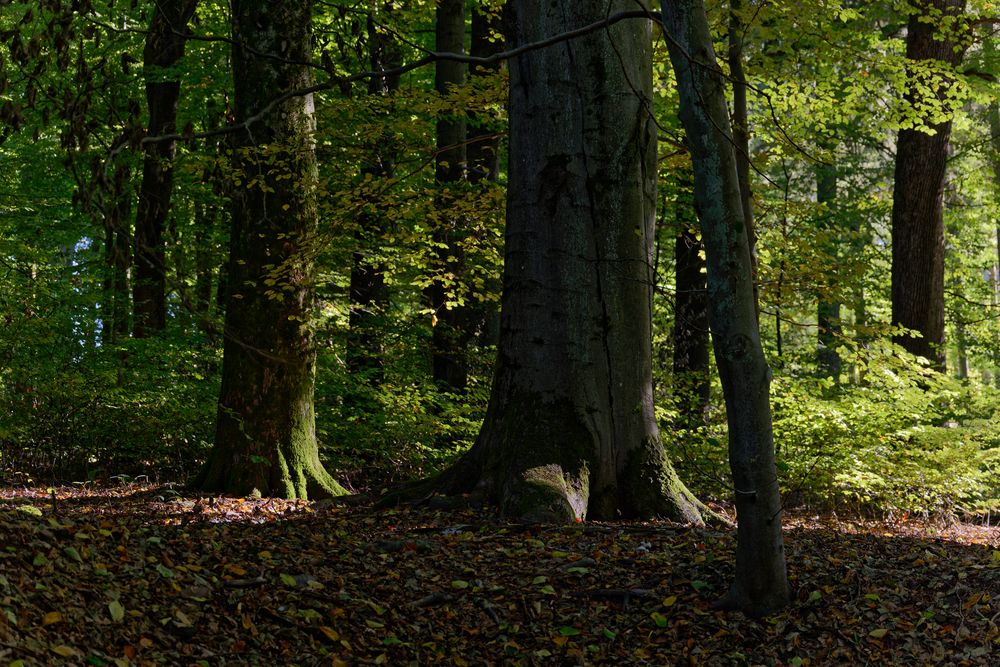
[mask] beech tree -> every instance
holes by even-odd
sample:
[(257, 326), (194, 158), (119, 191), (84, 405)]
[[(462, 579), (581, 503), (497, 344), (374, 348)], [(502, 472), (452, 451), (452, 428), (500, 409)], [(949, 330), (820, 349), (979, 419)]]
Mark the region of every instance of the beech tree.
[[(445, 489), (456, 492), (478, 489), (499, 503), (506, 514), (536, 519), (564, 520), (662, 515), (701, 524), (699, 504), (678, 479), (663, 450), (653, 412), (650, 312), (655, 185), (656, 127), (651, 114), (651, 22), (631, 19), (582, 38), (521, 54), (510, 61), (510, 137), (508, 207), (499, 351), (487, 414), (474, 446), (444, 477)], [(604, 18), (605, 13), (632, 7), (625, 0), (545, 3), (514, 0), (507, 6), (510, 48), (534, 42)]]
[[(900, 130), (897, 138), (892, 215), (892, 323), (919, 333), (919, 337), (899, 336), (895, 340), (911, 353), (928, 358), (937, 370), (945, 370), (944, 252), (943, 192), (952, 121), (935, 122), (949, 86), (940, 68), (951, 69), (961, 61), (968, 40), (960, 20), (966, 0), (919, 0), (907, 24), (906, 57), (911, 62), (910, 85), (906, 98), (912, 125)], [(925, 99), (928, 86), (939, 98), (935, 103)]]
[(770, 370), (763, 354), (756, 315), (748, 225), (744, 213), (738, 166), (725, 95), (726, 81), (718, 65), (702, 0), (663, 0), (663, 20), (680, 96), (680, 112), (694, 169), (694, 195), (706, 252), (709, 323), (727, 411), (730, 460), (738, 522), (738, 537), (735, 579), (721, 604), (756, 616), (771, 612), (788, 604), (790, 593), (785, 564), (781, 526), (781, 511), (769, 400)]
[[(173, 183), (172, 162), (176, 153), (176, 143), (173, 139), (146, 144), (142, 178), (137, 207), (135, 230), (135, 277), (133, 283), (133, 335), (139, 339), (166, 327), (166, 285), (163, 231), (170, 204)], [(169, 135), (175, 133), (180, 81), (177, 75), (167, 73), (184, 55), (187, 25), (196, 8), (197, 0), (162, 0), (155, 5), (143, 53), (146, 97), (149, 116), (148, 131), (151, 136)]]
[(313, 259), (317, 218), (317, 168), (314, 143), (313, 97), (299, 92), (312, 84), (308, 63), (311, 53), (311, 3), (296, 1), (234, 0), (232, 9), (234, 45), (232, 54), (236, 120), (247, 125), (236, 137), (233, 153), (235, 164), (223, 369), (214, 448), (194, 485), (205, 490), (247, 494), (256, 489), (260, 494), (289, 498), (313, 498), (345, 492), (324, 469), (319, 459), (315, 430), (314, 397), (316, 357), (311, 326), (313, 307)]

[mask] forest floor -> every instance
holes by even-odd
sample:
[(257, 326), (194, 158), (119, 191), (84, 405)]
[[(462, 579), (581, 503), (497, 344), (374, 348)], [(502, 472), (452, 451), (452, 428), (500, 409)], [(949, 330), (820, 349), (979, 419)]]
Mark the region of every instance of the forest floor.
[(661, 523), (585, 523), (569, 526), (526, 526), (504, 522), (481, 510), (373, 509), (369, 506), (183, 495), (167, 487), (122, 486), (102, 489), (0, 489), (0, 667), (27, 665), (508, 665), (853, 665), (1000, 665), (1000, 528), (964, 524), (888, 523), (794, 515), (786, 520), (786, 548), (795, 601), (785, 612), (759, 620), (712, 609), (733, 574), (734, 533)]

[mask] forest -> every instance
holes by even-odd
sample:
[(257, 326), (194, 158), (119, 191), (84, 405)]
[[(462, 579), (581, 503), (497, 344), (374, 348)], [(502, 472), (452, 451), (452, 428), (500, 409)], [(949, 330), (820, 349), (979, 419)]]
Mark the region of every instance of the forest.
[(551, 0), (0, 0), (0, 665), (697, 665), (998, 664), (1000, 639), (1000, 4), (991, 0)]

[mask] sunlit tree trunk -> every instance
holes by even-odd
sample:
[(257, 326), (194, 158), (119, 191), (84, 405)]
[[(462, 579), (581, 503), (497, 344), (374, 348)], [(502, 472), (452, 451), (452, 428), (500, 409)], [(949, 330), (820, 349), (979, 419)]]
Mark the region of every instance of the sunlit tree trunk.
[[(951, 121), (933, 125), (933, 135), (919, 129), (900, 129), (897, 142), (892, 213), (892, 270), (891, 275), (892, 323), (920, 333), (920, 337), (898, 336), (895, 341), (912, 353), (927, 358), (937, 370), (945, 370), (944, 264), (943, 192), (951, 128)], [(908, 22), (906, 56), (911, 61), (938, 61), (953, 66), (960, 62), (965, 49), (963, 35), (955, 35), (956, 26), (943, 30), (941, 16), (956, 16), (964, 12), (965, 0), (920, 0), (914, 3), (917, 11)], [(907, 94), (907, 101), (916, 104), (921, 94), (912, 88)], [(938, 83), (938, 94), (943, 100), (946, 86)]]
[[(474, 448), (444, 477), (450, 491), (479, 490), (500, 504), (505, 514), (547, 520), (665, 516), (701, 523), (698, 504), (678, 479), (662, 448), (653, 409), (651, 369), (651, 308), (656, 171), (656, 126), (651, 115), (651, 27), (648, 21), (631, 20), (584, 38), (519, 55), (510, 62), (510, 142), (507, 228), (500, 339), (497, 365), (487, 414)], [(511, 48), (594, 22), (609, 13), (634, 7), (628, 1), (582, 0), (548, 3), (514, 0), (508, 5)]]
[[(135, 223), (135, 274), (133, 282), (133, 336), (143, 338), (166, 327), (166, 274), (163, 230), (170, 205), (173, 178), (172, 165), (176, 151), (175, 141), (160, 141), (145, 145), (145, 155)], [(197, 0), (159, 0), (152, 9), (153, 14), (143, 54), (146, 95), (149, 115), (148, 134), (154, 136), (170, 134), (176, 131), (177, 104), (180, 91), (180, 79), (166, 74), (165, 70), (175, 65), (183, 57), (187, 26), (194, 12)]]
[(729, 458), (733, 478), (738, 525), (735, 580), (721, 605), (755, 615), (767, 614), (786, 605), (790, 597), (781, 530), (781, 512), (769, 400), (770, 373), (761, 346), (755, 308), (748, 229), (744, 219), (738, 171), (725, 95), (726, 82), (718, 66), (704, 6), (700, 0), (664, 0), (662, 4), (664, 25), (680, 95), (680, 116), (686, 133), (695, 173), (695, 197), (707, 259), (709, 318), (716, 361), (726, 403), (729, 432)]
[[(254, 490), (268, 496), (305, 499), (344, 492), (325, 470), (319, 460), (313, 401), (316, 361), (312, 330), (314, 263), (317, 239), (317, 168), (314, 145), (313, 96), (300, 94), (281, 102), (238, 135), (234, 152), (234, 177), (223, 370), (214, 447), (195, 485), (201, 489), (246, 495)], [(260, 114), (265, 106), (286, 91), (307, 88), (311, 83), (310, 70), (301, 63), (311, 58), (311, 3), (299, 1), (233, 0), (233, 68), (236, 120), (241, 123)]]

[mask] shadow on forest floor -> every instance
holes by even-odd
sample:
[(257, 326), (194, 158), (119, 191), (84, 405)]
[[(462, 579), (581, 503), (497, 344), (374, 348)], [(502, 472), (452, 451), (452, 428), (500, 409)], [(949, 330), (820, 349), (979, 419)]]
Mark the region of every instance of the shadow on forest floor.
[(514, 525), (482, 511), (410, 509), (375, 511), (369, 506), (182, 495), (166, 487), (126, 486), (91, 490), (0, 489), (0, 665), (162, 665), (527, 664), (679, 664), (733, 665), (952, 664), (993, 665), (1000, 661), (1000, 529), (958, 523), (942, 528), (918, 522), (892, 524), (793, 516), (786, 521), (786, 547), (795, 600), (785, 612), (757, 621), (711, 609), (732, 576), (734, 534), (659, 522), (587, 523), (556, 527)]

